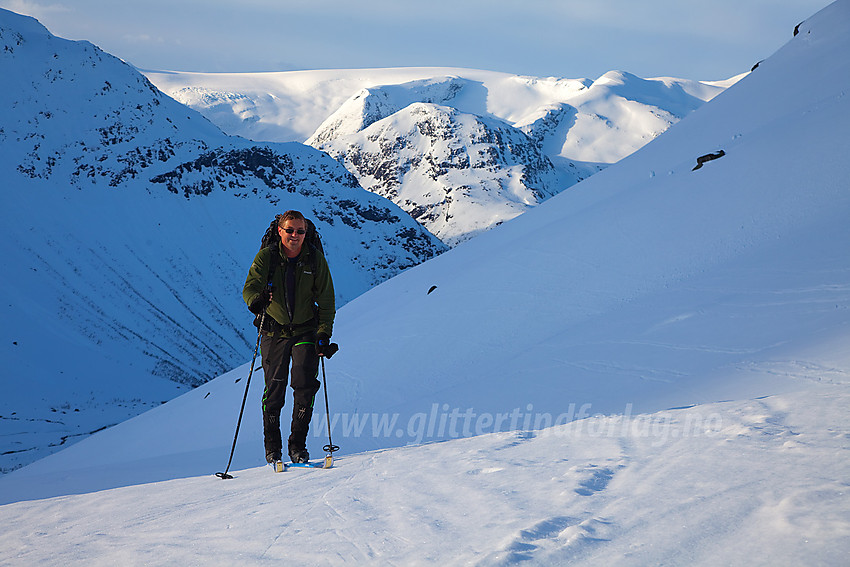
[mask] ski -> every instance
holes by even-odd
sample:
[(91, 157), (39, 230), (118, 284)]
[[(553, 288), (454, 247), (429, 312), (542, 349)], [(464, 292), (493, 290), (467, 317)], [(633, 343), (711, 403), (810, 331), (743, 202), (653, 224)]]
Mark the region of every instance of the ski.
[(333, 459), (332, 455), (327, 455), (322, 462), (317, 462), (293, 463), (281, 463), (284, 471), (290, 468), (308, 468), (327, 469), (332, 468), (333, 464)]
[(287, 469), (285, 465), (282, 461), (278, 460), (279, 461), (274, 461), (269, 463), (269, 465), (273, 468), (274, 472), (278, 473), (283, 472)]

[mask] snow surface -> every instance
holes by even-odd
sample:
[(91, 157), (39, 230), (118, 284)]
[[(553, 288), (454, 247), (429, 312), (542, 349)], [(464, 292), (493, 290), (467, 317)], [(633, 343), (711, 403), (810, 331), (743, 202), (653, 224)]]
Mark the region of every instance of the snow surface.
[[(850, 555), (850, 265), (848, 259), (850, 200), (847, 132), (850, 127), (850, 0), (839, 0), (802, 24), (799, 34), (746, 78), (625, 160), (485, 234), (374, 288), (340, 309), (335, 337), (343, 348), (326, 366), (335, 442), (343, 448), (333, 469), (273, 474), (262, 462), (259, 416), (260, 379), (255, 375), (236, 454), (234, 480), (222, 481), (211, 475), (224, 468), (248, 369), (245, 365), (175, 400), (0, 479), (0, 563), (21, 564), (58, 560), (73, 564), (279, 564), (282, 560), (312, 564), (492, 564), (693, 565), (844, 565)], [(309, 446), (316, 456), (325, 442), (324, 411), (317, 411)], [(693, 172), (697, 157), (721, 149), (726, 155)]]
[(498, 565), (841, 565), (846, 563), (850, 530), (846, 457), (850, 428), (846, 408), (849, 401), (846, 383), (760, 400), (721, 403), (624, 419), (620, 416), (598, 417), (537, 433), (506, 432), (448, 442), (340, 457), (332, 470), (293, 470), (275, 475), (267, 466), (236, 472), (234, 480), (222, 481), (210, 476), (170, 480), (78, 495), (6, 504), (0, 510), (5, 527), (0, 534), (0, 560), (5, 565), (30, 565), (46, 561), (69, 565), (274, 565), (282, 562), (312, 565), (423, 565), (432, 563)]

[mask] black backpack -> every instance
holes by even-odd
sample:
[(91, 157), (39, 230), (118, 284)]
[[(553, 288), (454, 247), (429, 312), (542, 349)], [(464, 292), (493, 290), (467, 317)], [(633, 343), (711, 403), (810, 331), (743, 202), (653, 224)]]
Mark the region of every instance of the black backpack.
[[(271, 285), (275, 273), (277, 269), (281, 264), (281, 259), (279, 251), (280, 241), (280, 236), (278, 230), (279, 220), (282, 215), (278, 214), (270, 224), (261, 240), (260, 250), (267, 247), (271, 249), (270, 263), (270, 267), (267, 281), (267, 285)], [(324, 254), (322, 242), (314, 223), (310, 220), (305, 218), (306, 231), (304, 245), (309, 246), (313, 250), (317, 250)], [(276, 323), (271, 317), (267, 317), (264, 327), (264, 331), (274, 331)], [(314, 274), (317, 271), (318, 261), (315, 254), (311, 254), (311, 261)], [(263, 315), (257, 315), (254, 320), (254, 324), (258, 329)]]
[[(274, 252), (279, 250), (280, 240), (280, 236), (277, 229), (279, 225), (279, 220), (282, 215), (277, 214), (262, 238), (260, 249), (271, 247)], [(304, 218), (307, 231), (305, 237), (305, 244), (324, 253), (322, 242), (314, 224), (311, 220)], [(276, 266), (273, 263), (271, 277)]]

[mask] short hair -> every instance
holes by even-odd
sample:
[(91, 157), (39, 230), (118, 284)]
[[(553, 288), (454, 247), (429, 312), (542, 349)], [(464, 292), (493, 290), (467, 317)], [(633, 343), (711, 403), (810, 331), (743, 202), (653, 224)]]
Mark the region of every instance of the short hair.
[(283, 214), (277, 215), (278, 222), (278, 226), (282, 227), (286, 221), (293, 220), (301, 220), (306, 222), (306, 220), (302, 213), (296, 210), (286, 210)]

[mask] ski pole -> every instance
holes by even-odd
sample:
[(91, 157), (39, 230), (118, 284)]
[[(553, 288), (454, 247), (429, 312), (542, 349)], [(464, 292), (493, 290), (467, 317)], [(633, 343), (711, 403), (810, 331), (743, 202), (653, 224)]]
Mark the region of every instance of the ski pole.
[(321, 359), (323, 387), (325, 400), (328, 429), (329, 444), (323, 447), (323, 449), (327, 454), (325, 458), (325, 463), (324, 468), (329, 468), (332, 466), (333, 458), (333, 453), (339, 450), (339, 447), (332, 443), (331, 434), (331, 424), (328, 399), (324, 360), (324, 355)]
[(243, 415), (244, 409), (248, 394), (251, 379), (253, 372), (260, 343), (264, 321), (266, 314), (264, 309), (260, 322), (257, 339), (249, 373), (246, 383), (245, 391), (243, 398), (235, 432), (229, 459), (225, 471), (215, 473), (216, 476), (222, 479), (231, 479), (234, 477), (228, 473), (231, 464), (235, 449)]

